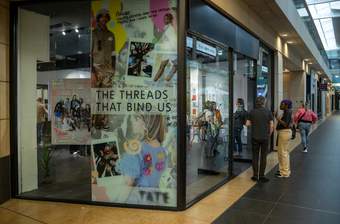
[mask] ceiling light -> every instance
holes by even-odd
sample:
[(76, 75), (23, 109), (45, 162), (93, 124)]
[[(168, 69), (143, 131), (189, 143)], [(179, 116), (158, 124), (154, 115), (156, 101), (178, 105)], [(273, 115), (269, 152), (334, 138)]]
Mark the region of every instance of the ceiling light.
[(77, 27), (75, 30), (76, 33), (79, 33), (79, 31)]
[(284, 33), (279, 36), (283, 37), (287, 37), (289, 35), (286, 33)]
[(307, 12), (306, 8), (299, 8), (301, 9), (297, 9), (298, 13), (300, 17), (307, 17), (308, 16), (308, 12)]
[(287, 41), (288, 44), (293, 44), (295, 42), (291, 41)]
[(62, 35), (64, 35), (65, 37), (66, 33), (65, 31), (64, 31), (62, 31)]
[(334, 2), (330, 2), (330, 6), (332, 10), (340, 10), (340, 1), (336, 1)]

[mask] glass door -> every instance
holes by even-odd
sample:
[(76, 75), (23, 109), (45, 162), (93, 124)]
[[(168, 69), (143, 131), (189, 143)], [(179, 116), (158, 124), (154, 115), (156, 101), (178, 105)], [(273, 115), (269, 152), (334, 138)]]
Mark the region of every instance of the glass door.
[(256, 61), (248, 57), (238, 53), (234, 53), (234, 78), (233, 85), (234, 95), (233, 99), (234, 111), (234, 122), (233, 126), (234, 140), (234, 145), (233, 149), (234, 153), (234, 160), (239, 161), (244, 161), (248, 162), (251, 161), (251, 147), (250, 130), (245, 125), (246, 120), (248, 112), (254, 108), (254, 104), (257, 90), (256, 85), (256, 68), (255, 70)]
[(187, 103), (187, 203), (196, 198), (225, 179), (228, 175), (228, 161), (226, 160), (228, 153), (228, 142), (229, 138), (228, 134), (229, 126), (229, 89), (227, 48), (217, 45), (205, 40), (193, 37), (189, 37), (187, 47)]

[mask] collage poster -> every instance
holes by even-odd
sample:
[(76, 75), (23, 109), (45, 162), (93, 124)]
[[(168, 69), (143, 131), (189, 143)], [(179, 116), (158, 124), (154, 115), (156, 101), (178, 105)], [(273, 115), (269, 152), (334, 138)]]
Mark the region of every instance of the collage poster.
[(55, 80), (49, 83), (51, 91), (50, 97), (52, 106), (51, 111), (52, 144), (65, 145), (80, 145), (91, 144), (91, 93), (89, 92), (90, 86), (90, 79), (65, 79), (63, 80)]
[(91, 129), (92, 143), (91, 151), (92, 159), (92, 201), (132, 204), (139, 205), (150, 205), (174, 207), (177, 203), (176, 193), (177, 183), (177, 76), (177, 0), (100, 0), (92, 1), (91, 12), (92, 39), (91, 94), (92, 125)]

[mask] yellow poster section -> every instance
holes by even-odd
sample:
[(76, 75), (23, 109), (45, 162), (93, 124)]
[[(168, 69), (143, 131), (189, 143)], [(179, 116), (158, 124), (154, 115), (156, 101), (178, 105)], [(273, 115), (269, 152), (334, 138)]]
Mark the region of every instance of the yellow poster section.
[(108, 24), (108, 29), (114, 34), (115, 38), (115, 44), (116, 44), (115, 48), (118, 53), (122, 48), (127, 40), (127, 34), (124, 28), (121, 24), (117, 22), (117, 16), (121, 10), (121, 6), (122, 4), (120, 0), (102, 0), (100, 1), (92, 1), (92, 10), (94, 17), (95, 17), (98, 11), (102, 9), (106, 9), (109, 10), (111, 19), (109, 23)]

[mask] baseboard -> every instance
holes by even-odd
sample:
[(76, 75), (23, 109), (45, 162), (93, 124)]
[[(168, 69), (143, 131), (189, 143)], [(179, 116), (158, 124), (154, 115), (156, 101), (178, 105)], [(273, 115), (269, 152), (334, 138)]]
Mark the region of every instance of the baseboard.
[(0, 204), (10, 199), (11, 195), (10, 173), (10, 156), (8, 156), (0, 158)]

